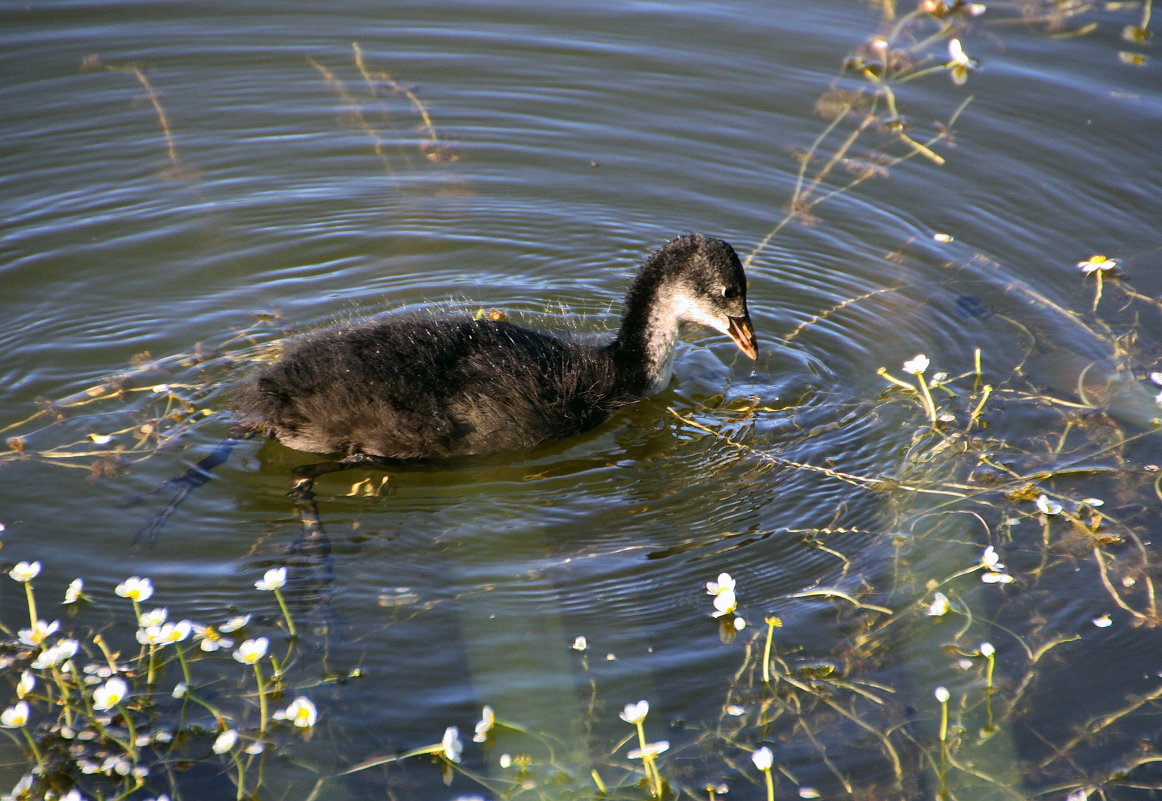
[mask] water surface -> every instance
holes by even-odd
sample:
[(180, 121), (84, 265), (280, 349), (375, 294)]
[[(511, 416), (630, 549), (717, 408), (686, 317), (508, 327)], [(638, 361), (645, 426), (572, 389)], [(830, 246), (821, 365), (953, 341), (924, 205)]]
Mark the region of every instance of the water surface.
[[(1064, 796), (1157, 749), (1156, 702), (1079, 743), (1073, 736), (1158, 689), (1156, 629), (1114, 602), (1087, 544), (1056, 527), (1051, 573), (1039, 572), (1042, 536), (1032, 497), (1105, 498), (1113, 529), (1149, 555), (1159, 522), (1146, 471), (1157, 468), (1158, 437), (1149, 434), (1116, 452), (1135, 482), (1124, 483), (1083, 432), (1107, 425), (1112, 440), (1150, 430), (1159, 332), (1158, 130), (1162, 130), (1162, 83), (1152, 46), (1120, 38), (1141, 9), (1096, 9), (1054, 27), (996, 5), (957, 33), (977, 64), (961, 87), (939, 72), (895, 88), (909, 136), (927, 142), (961, 109), (950, 137), (931, 146), (944, 163), (917, 155), (831, 197), (767, 238), (788, 212), (802, 157), (825, 131), (834, 91), (871, 90), (843, 61), (890, 28), (878, 6), (841, 3), (346, 3), (342, 9), (305, 4), (44, 3), (3, 9), (0, 298), (0, 423), (7, 425), (144, 361), (224, 346), (230, 358), (134, 374), (121, 397), (6, 431), (27, 453), (2, 463), (3, 563), (40, 559), (45, 607), (80, 575), (94, 600), (69, 625), (107, 626), (132, 649), (132, 628), (111, 588), (128, 575), (150, 576), (170, 614), (210, 623), (255, 612), (249, 633), (281, 637), (274, 599), (250, 589), (266, 568), (284, 563), (299, 526), (285, 491), (290, 467), (312, 459), (270, 443), (248, 442), (177, 513), (154, 548), (130, 544), (158, 501), (123, 506), (204, 455), (228, 430), (226, 381), (275, 338), (341, 319), (443, 303), (591, 336), (610, 333), (628, 277), (649, 250), (690, 229), (726, 238), (748, 259), (751, 313), (762, 344), (753, 364), (719, 335), (686, 331), (671, 388), (582, 437), (513, 456), (401, 468), (376, 498), (347, 494), (353, 482), (381, 474), (339, 474), (318, 482), (320, 509), (335, 550), (330, 603), (297, 608), (306, 629), (287, 692), (309, 692), (323, 714), (313, 740), (288, 742), (267, 775), (271, 796), (304, 797), (326, 776), (326, 797), (437, 798), (496, 792), (459, 773), (446, 788), (438, 765), (421, 757), (334, 779), (354, 763), (435, 743), (450, 724), (467, 734), (486, 703), (503, 719), (552, 737), (569, 793), (592, 793), (591, 767), (635, 799), (621, 706), (649, 699), (648, 736), (671, 742), (661, 770), (677, 792), (725, 782), (734, 800), (766, 797), (748, 751), (773, 747), (781, 795), (806, 786), (828, 797), (932, 797), (938, 784), (936, 684), (951, 688), (966, 732), (980, 723), (983, 639), (998, 648), (999, 707), (1020, 709), (978, 771), (998, 777), (962, 797)], [(1029, 456), (1000, 465), (970, 464), (926, 440), (923, 408), (875, 373), (924, 352), (937, 372), (972, 374), (978, 348), (985, 381), (999, 388), (974, 436), (1019, 444)], [(763, 642), (765, 615), (779, 614), (778, 647), (790, 677), (823, 664), (876, 698), (843, 696), (860, 725), (822, 704), (792, 712), (790, 683), (769, 699), (739, 669)], [(1072, 474), (1028, 485), (1024, 517), (995, 518), (906, 487), (1031, 474), (1035, 467)], [(156, 452), (101, 461), (107, 447), (129, 446), (170, 392), (213, 414)], [(928, 620), (926, 583), (974, 566), (988, 544), (1002, 550), (1014, 583), (982, 586), (974, 573), (943, 587), (978, 616)], [(872, 163), (871, 148), (906, 155), (886, 125), (874, 124), (843, 154), (813, 198), (842, 187)], [(726, 637), (703, 586), (723, 571), (734, 576), (746, 629)], [(1155, 569), (1128, 550), (1107, 555), (1131, 609)], [(471, 771), (503, 779), (500, 754), (534, 748), (509, 731), (490, 747), (465, 749)], [(1109, 281), (1095, 316), (1095, 281), (1075, 266), (1095, 253), (1116, 258), (1132, 296)], [(1107, 789), (1109, 798), (1153, 798), (1162, 779), (1148, 764)], [(801, 595), (826, 588), (912, 616), (894, 627), (832, 595)], [(24, 626), (21, 591), (4, 580), (2, 625)], [(814, 168), (826, 163), (853, 128), (845, 123), (818, 143)], [(891, 732), (909, 770), (904, 784), (876, 732)], [(221, 797), (220, 776), (192, 781), (182, 797)], [(16, 783), (23, 757), (6, 749), (0, 785)], [(1028, 403), (1017, 383), (1074, 405)], [(944, 39), (921, 50), (935, 66), (949, 59)], [(1041, 661), (1025, 650), (1077, 635)], [(937, 397), (965, 419), (980, 392), (967, 401)], [(66, 443), (85, 457), (36, 458)], [(79, 447), (90, 434), (115, 436), (111, 446)], [(1084, 387), (1114, 377), (1103, 399)], [(875, 488), (833, 472), (893, 483)], [(926, 23), (900, 45), (937, 30)]]

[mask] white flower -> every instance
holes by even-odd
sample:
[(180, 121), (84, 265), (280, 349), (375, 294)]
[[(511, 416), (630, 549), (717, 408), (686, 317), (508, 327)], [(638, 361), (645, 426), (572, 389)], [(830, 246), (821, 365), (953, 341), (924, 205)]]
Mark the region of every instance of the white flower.
[(585, 636), (579, 634), (575, 639), (572, 645), (572, 649), (580, 652), (587, 650), (587, 640)]
[(755, 766), (761, 771), (765, 772), (771, 770), (773, 763), (773, 753), (769, 747), (763, 746), (752, 753), (752, 760)]
[(191, 634), (192, 624), (187, 619), (178, 622), (159, 625), (152, 625), (138, 630), (137, 638), (140, 643), (148, 645), (168, 645), (183, 641)]
[(273, 591), (282, 588), (286, 583), (287, 569), (284, 567), (268, 569), (265, 573), (263, 578), (255, 583), (255, 589), (262, 591)]
[(246, 615), (242, 616), (236, 616), (229, 619), (218, 627), (218, 630), (223, 633), (231, 633), (247, 625), (251, 619), (251, 615)]
[(115, 587), (114, 591), (116, 595), (140, 602), (148, 600), (153, 594), (153, 587), (151, 581), (147, 578), (131, 577)]
[(934, 689), (934, 694), (937, 700), (942, 704), (947, 703), (950, 697), (949, 691), (944, 686), (939, 686)]
[(187, 683), (182, 680), (175, 685), (174, 689), (171, 693), (171, 697), (175, 699), (181, 699), (185, 697), (189, 694), (189, 687)]
[(97, 445), (105, 445), (112, 441), (113, 437), (110, 435), (92, 433), (87, 436)]
[(938, 591), (934, 593), (932, 602), (927, 608), (927, 616), (942, 616), (948, 613), (951, 609), (949, 599), (942, 593)]
[(985, 570), (981, 575), (981, 581), (985, 583), (1012, 583), (1013, 577), (1004, 572), (1005, 567), (999, 560), (999, 556), (994, 547), (990, 545), (984, 550), (981, 563)]
[(159, 626), (166, 621), (169, 611), (165, 608), (157, 608), (146, 612), (142, 613), (139, 619), (139, 626), (145, 628), (152, 626)]
[(12, 706), (6, 709), (0, 714), (0, 725), (9, 728), (22, 728), (28, 723), (30, 712), (29, 705), (26, 701), (22, 700)]
[(228, 649), (234, 647), (234, 639), (223, 637), (211, 626), (204, 626), (193, 622), (191, 625), (194, 635), (199, 639), (201, 650), (205, 652), (212, 652), (222, 649)]
[(441, 743), (441, 748), (444, 755), (450, 762), (459, 763), (461, 760), (461, 755), (463, 746), (459, 736), (459, 729), (455, 726), (449, 726), (445, 731)]
[(719, 574), (717, 581), (711, 581), (706, 583), (707, 594), (714, 596), (727, 592), (734, 592), (736, 585), (735, 580), (727, 573), (724, 572)]
[(664, 740), (652, 743), (648, 743), (643, 747), (634, 749), (628, 752), (627, 757), (631, 759), (640, 759), (646, 757), (652, 757), (662, 753), (668, 750), (670, 746), (669, 741)]
[(1162, 371), (1157, 372), (1152, 372), (1149, 374), (1149, 378), (1154, 384), (1162, 385)]
[(995, 653), (995, 648), (990, 642), (982, 642), (979, 647), (980, 653), (987, 658), (988, 657), (992, 657)]
[(136, 633), (136, 638), (138, 642), (144, 645), (157, 645), (161, 644), (161, 635), (160, 626), (156, 625), (138, 629)]
[(217, 754), (223, 754), (231, 750), (236, 744), (238, 737), (237, 731), (233, 729), (227, 729), (218, 735), (211, 747), (212, 751)]
[(33, 646), (40, 646), (45, 640), (59, 629), (59, 621), (54, 621), (47, 623), (42, 620), (37, 620), (32, 628), (19, 630), (18, 635), (20, 642), (26, 645)]
[(733, 628), (737, 631), (741, 631), (746, 628), (747, 624), (745, 619), (741, 617), (735, 617), (732, 622)]
[(619, 717), (628, 723), (635, 725), (644, 720), (648, 713), (649, 709), (649, 704), (647, 700), (642, 700), (634, 704), (627, 704), (619, 715)]
[(71, 604), (77, 602), (81, 597), (83, 590), (83, 580), (80, 578), (76, 578), (68, 585), (62, 604)]
[(737, 601), (734, 590), (727, 589), (715, 595), (713, 603), (715, 610), (712, 614), (712, 617), (716, 618), (731, 614), (737, 609)]
[(947, 66), (950, 68), (953, 82), (957, 85), (961, 85), (965, 83), (968, 71), (974, 67), (974, 63), (966, 54), (959, 39), (954, 38), (949, 41), (949, 52), (950, 60)]
[(1113, 270), (1118, 266), (1117, 260), (1108, 258), (1100, 254), (1095, 254), (1085, 261), (1077, 262), (1077, 267), (1086, 275), (1096, 272), (1101, 272)]
[(490, 731), (495, 726), (496, 720), (493, 708), (486, 704), (482, 709), (482, 719), (476, 724), (473, 739), (474, 742), (485, 742)]
[(30, 665), (33, 669), (46, 669), (54, 667), (71, 658), (78, 652), (79, 642), (74, 639), (63, 639), (52, 646), (43, 650)]
[(1041, 494), (1035, 501), (1035, 505), (1040, 512), (1046, 515), (1056, 515), (1062, 511), (1062, 505), (1049, 499), (1045, 494)]
[(1091, 788), (1083, 787), (1072, 792), (1066, 797), (1065, 801), (1087, 801), (1091, 793)]
[(297, 727), (302, 728), (309, 728), (315, 725), (317, 718), (317, 709), (311, 700), (304, 696), (297, 696), (286, 709), (275, 713), (274, 718), (281, 720), (287, 720)]
[(27, 583), (37, 576), (41, 570), (41, 563), (38, 561), (29, 562), (25, 561), (20, 561), (9, 572), (9, 576), (14, 580), (21, 583)]
[(35, 687), (36, 680), (32, 673), (28, 670), (24, 670), (22, 673), (17, 685), (17, 697), (22, 699), (32, 691)]
[(254, 638), (243, 641), (233, 655), (236, 660), (244, 664), (254, 665), (266, 655), (269, 644), (268, 638), (264, 637)]
[(190, 635), (192, 631), (192, 623), (188, 620), (184, 619), (178, 622), (163, 624), (161, 633), (163, 644), (172, 644), (186, 640)]
[(924, 372), (931, 363), (927, 356), (921, 353), (917, 355), (913, 358), (904, 362), (903, 367), (904, 371), (910, 374), (918, 375)]
[(1102, 628), (1110, 627), (1112, 624), (1112, 619), (1107, 613), (1091, 620), (1091, 622), (1095, 627)]
[(107, 680), (104, 685), (96, 689), (93, 694), (93, 705), (95, 710), (101, 711), (108, 710), (121, 703), (128, 691), (128, 686), (125, 681), (118, 677), (114, 677)]

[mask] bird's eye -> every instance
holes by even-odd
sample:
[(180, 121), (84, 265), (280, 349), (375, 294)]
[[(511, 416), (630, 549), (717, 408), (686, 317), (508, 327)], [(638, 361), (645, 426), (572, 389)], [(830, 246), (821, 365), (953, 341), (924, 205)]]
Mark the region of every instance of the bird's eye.
[(729, 300), (739, 296), (739, 291), (736, 287), (724, 286), (721, 291), (722, 297)]

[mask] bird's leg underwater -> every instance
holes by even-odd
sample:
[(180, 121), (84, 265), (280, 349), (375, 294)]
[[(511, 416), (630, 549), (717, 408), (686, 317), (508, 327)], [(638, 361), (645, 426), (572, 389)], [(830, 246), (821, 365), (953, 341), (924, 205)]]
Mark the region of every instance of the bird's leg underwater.
[(327, 474), (369, 465), (385, 464), (383, 460), (364, 455), (353, 455), (341, 460), (303, 465), (295, 468), (292, 473), (292, 487), (289, 493), (295, 502), (302, 525), (302, 531), (289, 550), (290, 556), (295, 557), (300, 574), (297, 578), (303, 587), (311, 587), (323, 598), (333, 583), (333, 561), (330, 556), (331, 544), (320, 519), (314, 493), (314, 483), (316, 479)]
[(243, 440), (253, 437), (256, 431), (240, 426), (235, 426), (225, 438), (209, 454), (179, 476), (166, 480), (149, 494), (154, 494), (165, 489), (177, 490), (169, 503), (142, 528), (136, 532), (133, 538), (134, 544), (143, 541), (150, 546), (155, 544), (162, 528), (178, 507), (194, 489), (204, 484), (212, 477), (211, 471), (227, 461), (234, 447)]

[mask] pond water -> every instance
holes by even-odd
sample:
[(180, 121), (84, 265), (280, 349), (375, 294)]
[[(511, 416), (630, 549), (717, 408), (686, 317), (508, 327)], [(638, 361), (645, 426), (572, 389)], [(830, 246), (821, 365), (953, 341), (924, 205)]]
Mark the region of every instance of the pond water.
[[(764, 799), (769, 791), (750, 754), (768, 746), (779, 798), (1157, 798), (1162, 787), (1162, 641), (1157, 630), (1158, 438), (1162, 254), (1162, 71), (1139, 4), (994, 3), (941, 16), (864, 2), (387, 3), (110, 3), (93, 1), (4, 6), (0, 194), (0, 424), (10, 445), (0, 464), (0, 563), (39, 560), (39, 614), (84, 642), (76, 665), (101, 660), (95, 630), (127, 661), (139, 654), (132, 609), (113, 589), (128, 576), (149, 577), (170, 618), (217, 625), (234, 615), (254, 615), (234, 639), (269, 637), (283, 674), (271, 711), (305, 694), (320, 712), (308, 735), (280, 722), (261, 738), (253, 673), (221, 651), (194, 664), (194, 694), (219, 712), (168, 697), (182, 671), (171, 661), (148, 687), (135, 675), (131, 716), (145, 732), (181, 730), (172, 754), (158, 742), (137, 754), (149, 774), (128, 798), (404, 798), (649, 798), (651, 786), (622, 707), (648, 699), (644, 736), (670, 745), (656, 760), (668, 797)], [(610, 333), (628, 277), (651, 248), (692, 229), (730, 240), (746, 261), (760, 356), (753, 364), (712, 331), (685, 331), (671, 387), (579, 438), (508, 456), (328, 475), (315, 490), (333, 555), (323, 589), (285, 588), (299, 636), (289, 640), (276, 598), (253, 587), (267, 569), (284, 565), (301, 528), (286, 486), (291, 468), (314, 460), (273, 443), (246, 442), (180, 507), (152, 546), (132, 540), (167, 495), (127, 504), (206, 455), (229, 430), (228, 383), (284, 336), (344, 319), (441, 303), (588, 336)], [(0, 704), (8, 709), (34, 650), (14, 643), (29, 618), (21, 585), (0, 581)], [(53, 767), (54, 791), (113, 798), (120, 780), (62, 762)], [(40, 672), (29, 727), (62, 754), (49, 672)], [(0, 791), (29, 771), (23, 738), (0, 738)], [(737, 610), (718, 619), (705, 584), (726, 572), (736, 581)], [(449, 725), (466, 741), (461, 764), (409, 752), (439, 743)], [(904, 361), (926, 354), (935, 425)], [(961, 86), (946, 68), (954, 37), (973, 61)], [(469, 738), (486, 703), (503, 723), (480, 745)], [(240, 730), (243, 743), (220, 757), (209, 746), (224, 727)], [(97, 737), (72, 752), (99, 763), (113, 748)], [(58, 600), (79, 576), (91, 601), (62, 608)], [(1078, 269), (1098, 253), (1118, 261), (1113, 271)], [(946, 728), (935, 688), (948, 689)]]

